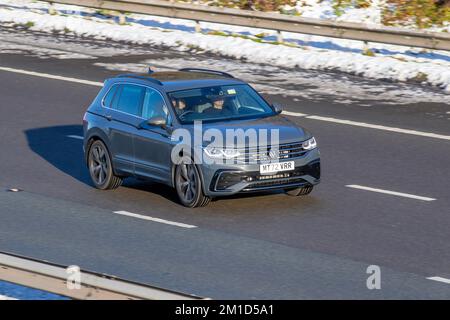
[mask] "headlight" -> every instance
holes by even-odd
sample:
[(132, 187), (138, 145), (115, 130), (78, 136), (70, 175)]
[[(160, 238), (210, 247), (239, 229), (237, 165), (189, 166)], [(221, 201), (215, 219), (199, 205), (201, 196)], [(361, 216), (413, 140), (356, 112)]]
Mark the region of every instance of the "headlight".
[(303, 149), (307, 150), (311, 150), (317, 147), (317, 143), (314, 137), (313, 137), (308, 140), (304, 141), (302, 144)]
[(204, 150), (207, 155), (212, 158), (223, 158), (227, 159), (237, 157), (240, 155), (240, 152), (236, 150), (232, 149), (227, 149), (208, 146), (204, 148)]

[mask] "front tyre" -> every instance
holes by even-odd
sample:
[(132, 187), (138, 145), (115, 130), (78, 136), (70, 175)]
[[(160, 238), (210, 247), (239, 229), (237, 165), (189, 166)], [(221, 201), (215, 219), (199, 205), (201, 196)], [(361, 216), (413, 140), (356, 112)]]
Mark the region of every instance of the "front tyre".
[(96, 188), (103, 190), (114, 189), (118, 188), (122, 184), (122, 179), (114, 175), (111, 159), (107, 148), (103, 142), (98, 140), (93, 142), (89, 149), (88, 158), (88, 165), (90, 176)]
[(313, 186), (308, 186), (304, 187), (301, 187), (293, 189), (286, 189), (285, 192), (287, 195), (294, 196), (303, 196), (307, 195), (311, 193), (313, 189)]
[(202, 187), (202, 183), (200, 175), (196, 166), (192, 163), (181, 163), (176, 167), (175, 176), (175, 187), (181, 204), (189, 208), (206, 206), (210, 202), (210, 198), (204, 195)]

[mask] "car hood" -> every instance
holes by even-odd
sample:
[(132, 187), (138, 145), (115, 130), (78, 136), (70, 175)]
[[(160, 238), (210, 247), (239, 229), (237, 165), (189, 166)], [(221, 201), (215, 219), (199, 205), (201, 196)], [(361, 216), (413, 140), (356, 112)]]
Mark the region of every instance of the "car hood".
[[(221, 131), (223, 137), (225, 138), (227, 129), (238, 130), (236, 129), (241, 129), (245, 131), (249, 129), (255, 129), (259, 138), (259, 130), (266, 129), (270, 141), (270, 133), (271, 129), (278, 129), (280, 144), (303, 141), (308, 139), (313, 136), (303, 128), (281, 115), (276, 115), (268, 117), (255, 119), (233, 120), (214, 122), (206, 122), (202, 123), (202, 129), (203, 133), (209, 129), (215, 129)], [(191, 131), (192, 138), (194, 134), (194, 125), (183, 125), (182, 127)], [(208, 144), (208, 142), (204, 142), (204, 146)]]

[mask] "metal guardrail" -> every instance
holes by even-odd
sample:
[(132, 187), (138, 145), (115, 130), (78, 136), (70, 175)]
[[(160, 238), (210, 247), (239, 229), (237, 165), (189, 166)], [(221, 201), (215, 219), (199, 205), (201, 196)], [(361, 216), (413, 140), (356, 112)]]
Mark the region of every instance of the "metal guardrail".
[(0, 280), (6, 281), (33, 288), (42, 290), (75, 299), (125, 300), (123, 299), (143, 300), (197, 300), (202, 298), (196, 296), (176, 292), (152, 286), (145, 285), (117, 278), (113, 276), (86, 271), (80, 271), (80, 288), (76, 289), (71, 289), (67, 286), (68, 276), (67, 267), (47, 262), (8, 253), (0, 252)]
[(314, 19), (271, 13), (258, 12), (205, 6), (156, 0), (119, 0), (115, 1), (101, 0), (42, 0), (51, 3), (69, 4), (100, 9), (113, 10), (121, 12), (128, 12), (200, 21), (274, 30), (278, 31), (280, 35), (282, 31), (346, 39), (408, 46), (442, 50), (450, 50), (450, 34), (442, 32), (415, 31), (401, 28), (369, 26), (362, 24)]

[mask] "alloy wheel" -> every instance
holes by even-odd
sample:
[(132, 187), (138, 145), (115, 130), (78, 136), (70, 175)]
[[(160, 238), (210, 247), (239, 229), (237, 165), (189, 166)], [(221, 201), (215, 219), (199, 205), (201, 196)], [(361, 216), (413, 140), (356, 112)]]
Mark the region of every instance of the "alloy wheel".
[(180, 195), (186, 203), (190, 203), (196, 198), (198, 190), (198, 183), (196, 174), (195, 169), (192, 164), (184, 164), (184, 163), (180, 165), (180, 169), (178, 177), (178, 183), (180, 187)]
[(104, 148), (100, 145), (96, 145), (92, 147), (91, 152), (90, 163), (89, 165), (91, 176), (94, 181), (97, 185), (103, 185), (108, 177), (108, 162), (106, 152)]

